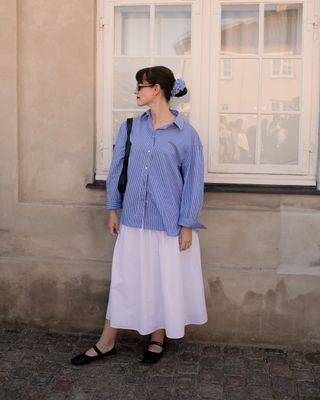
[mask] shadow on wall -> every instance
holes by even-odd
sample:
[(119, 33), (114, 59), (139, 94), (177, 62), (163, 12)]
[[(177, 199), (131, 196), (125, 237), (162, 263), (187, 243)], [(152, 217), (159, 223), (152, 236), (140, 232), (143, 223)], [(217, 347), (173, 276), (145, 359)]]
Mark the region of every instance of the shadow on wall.
[(286, 283), (281, 279), (277, 284), (275, 290), (269, 289), (265, 294), (257, 293), (251, 290), (246, 293), (241, 303), (237, 304), (229, 299), (225, 292), (223, 282), (218, 278), (214, 280), (209, 278), (210, 303), (209, 312), (214, 338), (219, 341), (226, 341), (242, 343), (267, 343), (280, 345), (284, 344), (288, 345), (297, 343), (304, 344), (320, 344), (320, 315), (319, 311), (320, 293), (316, 292), (309, 292), (290, 299), (288, 295)]
[(53, 276), (42, 276), (34, 280), (26, 272), (23, 277), (21, 275), (16, 282), (3, 280), (0, 284), (0, 288), (2, 300), (0, 307), (1, 318), (0, 323), (4, 326), (12, 326), (17, 327), (22, 326), (42, 328), (50, 330), (67, 331), (91, 332), (100, 331), (102, 322), (105, 316), (106, 307), (110, 283), (107, 279), (103, 280), (97, 280), (87, 276), (74, 277), (72, 280), (60, 281)]

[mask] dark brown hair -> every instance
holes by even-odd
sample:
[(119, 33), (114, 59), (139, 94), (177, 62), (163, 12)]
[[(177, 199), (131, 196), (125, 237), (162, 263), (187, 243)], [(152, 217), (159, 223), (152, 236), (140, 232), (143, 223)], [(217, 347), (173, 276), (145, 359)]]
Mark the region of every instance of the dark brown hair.
[[(175, 82), (175, 78), (173, 72), (169, 68), (162, 66), (152, 66), (154, 67), (149, 67), (139, 70), (136, 74), (136, 81), (141, 84), (141, 83), (146, 82), (150, 84), (159, 84), (164, 93), (166, 99), (169, 101), (171, 97), (171, 92)], [(188, 93), (187, 88), (184, 88), (175, 95), (175, 97), (181, 97)]]

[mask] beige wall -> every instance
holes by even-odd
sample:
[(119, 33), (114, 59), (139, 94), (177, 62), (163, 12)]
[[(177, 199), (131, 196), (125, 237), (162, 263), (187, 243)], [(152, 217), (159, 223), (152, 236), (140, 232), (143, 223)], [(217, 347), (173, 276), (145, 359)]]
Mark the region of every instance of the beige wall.
[[(107, 234), (103, 191), (85, 189), (85, 184), (91, 181), (94, 163), (95, 131), (94, 119), (95, 111), (95, 0), (75, 0), (17, 1), (1, 0), (0, 5), (0, 77), (1, 81), (0, 102), (0, 171), (1, 176), (0, 213), (1, 322), (3, 326), (24, 324), (64, 330), (99, 330), (103, 322), (110, 278), (110, 265), (114, 241)], [(249, 343), (320, 343), (320, 316), (318, 309), (320, 298), (320, 197), (302, 196), (206, 193), (202, 220), (209, 228), (200, 234), (209, 318), (207, 326), (188, 328), (188, 338)]]

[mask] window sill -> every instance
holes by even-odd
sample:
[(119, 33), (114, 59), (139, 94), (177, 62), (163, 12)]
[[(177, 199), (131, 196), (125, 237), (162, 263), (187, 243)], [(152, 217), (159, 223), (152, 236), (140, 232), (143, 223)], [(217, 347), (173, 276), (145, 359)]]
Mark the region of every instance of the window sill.
[(253, 193), (257, 194), (261, 193), (270, 194), (282, 194), (305, 195), (320, 195), (320, 191), (314, 186), (295, 186), (273, 185), (260, 185), (252, 184), (254, 185), (244, 184), (215, 184), (209, 183), (205, 185), (205, 192), (214, 192), (237, 193)]
[[(235, 184), (224, 184), (206, 183), (204, 190), (206, 192), (213, 192), (236, 193), (248, 193), (283, 194), (306, 195), (320, 195), (320, 191), (314, 186), (287, 186), (265, 185), (257, 185)], [(102, 180), (97, 180), (92, 183), (88, 183), (86, 186), (87, 189), (97, 189), (106, 190), (106, 182)]]
[(87, 183), (85, 187), (87, 188), (85, 189), (101, 189), (105, 190), (106, 188), (106, 181), (102, 180), (94, 180), (94, 182), (92, 183)]

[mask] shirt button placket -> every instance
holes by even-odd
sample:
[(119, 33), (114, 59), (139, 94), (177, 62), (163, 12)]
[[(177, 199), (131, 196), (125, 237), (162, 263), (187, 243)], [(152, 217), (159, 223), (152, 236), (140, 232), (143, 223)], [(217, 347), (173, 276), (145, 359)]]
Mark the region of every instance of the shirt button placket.
[[(148, 156), (146, 161), (145, 168), (144, 187), (144, 198), (143, 217), (143, 222), (142, 227), (144, 227), (145, 217), (145, 211), (148, 203), (147, 194), (147, 184), (149, 169), (150, 164), (151, 148), (147, 149), (147, 156)], [(154, 143), (154, 136), (152, 139), (153, 143)]]

